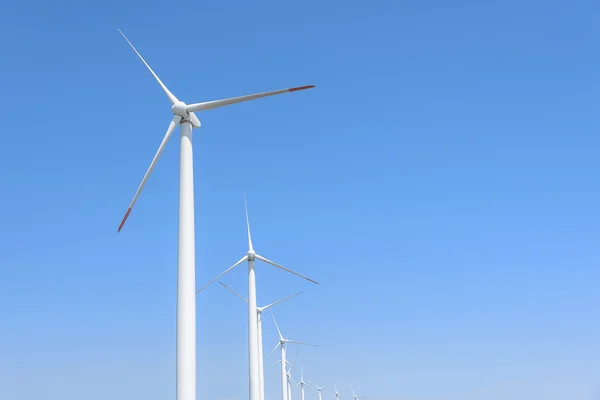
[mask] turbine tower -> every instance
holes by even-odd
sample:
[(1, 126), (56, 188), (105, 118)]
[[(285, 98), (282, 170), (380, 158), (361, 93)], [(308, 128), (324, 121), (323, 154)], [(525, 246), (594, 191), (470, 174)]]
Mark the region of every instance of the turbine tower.
[(286, 371), (285, 366), (287, 362), (286, 357), (286, 344), (288, 343), (304, 345), (315, 347), (319, 347), (320, 346), (301, 342), (288, 340), (283, 337), (273, 314), (272, 315), (273, 319), (275, 323), (279, 336), (279, 340), (277, 344), (271, 352), (271, 355), (279, 346), (281, 353), (281, 372), (282, 394), (282, 400), (291, 400), (291, 388), (289, 384), (289, 379), (285, 378), (289, 376)]
[[(329, 385), (322, 386), (320, 387), (315, 384), (307, 379), (307, 382), (317, 389), (318, 391), (318, 400), (322, 400), (322, 389), (323, 389)], [(336, 391), (337, 393), (337, 390)]]
[[(122, 229), (134, 206), (142, 190), (176, 127), (180, 124), (180, 160), (179, 205), (177, 284), (177, 293), (176, 366), (176, 400), (196, 400), (196, 332), (195, 289), (195, 236), (192, 132), (192, 128), (199, 128), (201, 124), (195, 113), (233, 104), (270, 96), (312, 88), (313, 86), (304, 86), (200, 103), (187, 104), (179, 100), (163, 83), (124, 34), (119, 31), (156, 80), (168, 98), (174, 115), (155, 155), (129, 205), (124, 217), (119, 225), (118, 232)], [(250, 380), (250, 400), (258, 400), (258, 388), (255, 381)]]
[(249, 362), (250, 400), (260, 400), (259, 368), (258, 345), (258, 321), (256, 301), (256, 288), (254, 262), (257, 259), (309, 281), (318, 285), (318, 282), (304, 276), (265, 258), (255, 252), (252, 244), (245, 195), (244, 201), (246, 216), (246, 221), (248, 240), (248, 252), (237, 262), (196, 292), (198, 293), (219, 279), (233, 269), (245, 261), (249, 262), (248, 263), (248, 338)]
[[(292, 295), (263, 307), (257, 307), (257, 326), (258, 348), (258, 352), (259, 372), (258, 370), (259, 378), (259, 396), (260, 400), (265, 400), (264, 381), (264, 368), (263, 349), (262, 326), (262, 313), (266, 310), (278, 304), (303, 293), (299, 292)], [(248, 300), (220, 281), (217, 282), (230, 291), (238, 297), (247, 303), (248, 303)]]

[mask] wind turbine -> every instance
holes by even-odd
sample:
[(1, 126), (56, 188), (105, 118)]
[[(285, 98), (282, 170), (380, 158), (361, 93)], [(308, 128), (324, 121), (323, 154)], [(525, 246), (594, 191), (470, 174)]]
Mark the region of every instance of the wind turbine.
[[(263, 307), (257, 307), (257, 328), (258, 344), (259, 380), (259, 396), (260, 400), (264, 400), (265, 396), (264, 385), (264, 370), (263, 349), (262, 326), (262, 313), (266, 310), (278, 304), (294, 297), (303, 293), (299, 292), (292, 295)], [(238, 297), (247, 303), (248, 303), (248, 300), (220, 281), (217, 282), (230, 291)]]
[(372, 396), (361, 397), (357, 396), (353, 390), (350, 384), (349, 387), (351, 393), (353, 397), (353, 400), (364, 400), (371, 397)]
[(304, 345), (315, 347), (320, 347), (316, 345), (285, 339), (282, 335), (277, 323), (273, 314), (272, 315), (273, 319), (275, 323), (279, 336), (279, 341), (270, 354), (272, 354), (279, 346), (281, 351), (281, 371), (282, 393), (282, 400), (289, 400), (286, 395), (286, 391), (290, 393), (289, 397), (291, 397), (291, 387), (289, 385), (289, 378), (286, 383), (286, 377), (288, 374), (286, 371), (285, 366), (287, 362), (286, 357), (286, 344), (288, 343)]
[(287, 396), (288, 394), (287, 400), (292, 400), (292, 383), (296, 384), (291, 375), (291, 372), (292, 366), (290, 366), (286, 373), (287, 381)]
[(258, 346), (258, 321), (256, 301), (256, 288), (254, 262), (257, 259), (309, 281), (318, 285), (318, 282), (315, 281), (265, 258), (255, 252), (253, 248), (251, 237), (245, 195), (244, 200), (248, 240), (248, 252), (237, 262), (196, 292), (198, 293), (219, 279), (233, 269), (245, 261), (248, 261), (248, 327), (249, 373), (251, 392), (250, 400), (260, 400), (260, 389)]
[[(318, 400), (322, 400), (322, 389), (323, 389), (329, 385), (322, 386), (320, 387), (315, 384), (307, 379), (308, 383), (315, 387), (318, 391)], [(336, 391), (337, 393), (337, 390)]]
[[(308, 89), (315, 86), (304, 86), (199, 103), (187, 104), (179, 100), (163, 83), (124, 34), (118, 30), (154, 77), (168, 98), (174, 116), (152, 161), (131, 201), (118, 230), (120, 232), (131, 212), (142, 190), (176, 127), (180, 124), (180, 166), (179, 199), (178, 258), (177, 291), (177, 328), (176, 396), (176, 400), (196, 400), (196, 346), (195, 277), (195, 252), (193, 167), (192, 128), (199, 128), (201, 124), (195, 113), (220, 107), (265, 97)], [(258, 400), (258, 388), (256, 380), (250, 380), (250, 400)], [(140, 114), (135, 111), (130, 115)]]
[(301, 379), (299, 383), (296, 385), (300, 385), (301, 389), (301, 400), (304, 400), (305, 398), (305, 394), (304, 387), (306, 383), (304, 381), (303, 367), (302, 365)]
[(297, 385), (291, 374), (292, 369), (296, 369), (293, 365), (292, 363), (287, 360), (286, 359), (286, 363), (289, 367), (286, 373), (287, 385), (287, 396), (288, 396), (287, 400), (291, 400), (292, 396), (292, 388)]
[(293, 369), (289, 368), (287, 373), (288, 383), (288, 400), (292, 400), (292, 382), (295, 383), (291, 373)]
[(339, 400), (339, 393), (336, 386), (335, 381), (333, 383), (335, 391), (335, 396), (336, 400)]

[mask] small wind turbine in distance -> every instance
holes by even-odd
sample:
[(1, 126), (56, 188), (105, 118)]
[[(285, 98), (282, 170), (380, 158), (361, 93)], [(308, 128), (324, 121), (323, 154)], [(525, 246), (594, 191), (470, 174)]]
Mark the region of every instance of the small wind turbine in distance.
[[(237, 262), (196, 292), (197, 294), (245, 261), (248, 262), (248, 324), (249, 377), (251, 390), (250, 400), (259, 400), (260, 392), (258, 366), (259, 368), (258, 353), (258, 341), (257, 336), (258, 328), (257, 326), (258, 322), (256, 300), (256, 288), (254, 262), (257, 259), (318, 285), (318, 282), (282, 266), (256, 253), (253, 248), (251, 236), (245, 195), (244, 200), (248, 240), (248, 252)], [(256, 393), (251, 391), (255, 389)]]
[(361, 397), (357, 396), (353, 390), (351, 386), (352, 385), (349, 385), (349, 389), (353, 397), (353, 400), (364, 400), (371, 397), (372, 396)]
[[(257, 307), (257, 330), (258, 342), (259, 380), (259, 396), (260, 400), (265, 400), (264, 381), (264, 368), (263, 349), (262, 326), (262, 313), (266, 310), (276, 305), (294, 297), (303, 293), (299, 292), (292, 295), (263, 307)], [(220, 281), (217, 282), (220, 284), (238, 297), (247, 303), (248, 303), (248, 300)]]
[[(291, 371), (296, 369), (293, 365), (292, 363), (287, 360), (286, 359), (286, 363), (289, 367), (287, 370), (286, 374), (287, 390), (287, 400), (291, 400), (292, 396), (292, 388), (297, 385), (291, 374)], [(282, 361), (278, 361), (275, 363), (279, 363)]]
[(303, 367), (302, 365), (301, 377), (301, 381), (295, 386), (300, 385), (301, 389), (301, 400), (304, 400), (305, 398), (305, 392), (304, 388), (306, 383), (304, 381)]
[(335, 381), (333, 383), (335, 391), (335, 399), (338, 400), (339, 400), (339, 393), (336, 386)]
[(295, 384), (295, 382), (291, 375), (291, 369), (294, 367), (290, 365), (290, 367), (287, 371), (286, 375), (287, 379), (287, 396), (288, 394), (287, 400), (292, 400), (292, 384)]
[[(195, 238), (192, 130), (201, 126), (200, 122), (195, 113), (233, 104), (270, 96), (313, 88), (312, 85), (272, 91), (219, 100), (189, 104), (180, 101), (159, 78), (125, 35), (119, 31), (156, 80), (168, 98), (174, 116), (151, 163), (138, 187), (118, 228), (118, 232), (121, 231), (149, 177), (176, 127), (180, 124), (180, 158), (178, 248), (176, 352), (176, 400), (196, 400), (196, 331), (195, 288)], [(256, 380), (250, 380), (250, 400), (258, 400), (258, 388)], [(131, 115), (138, 115), (134, 109)]]
[(282, 400), (286, 400), (287, 396), (286, 392), (290, 392), (291, 397), (291, 387), (289, 387), (289, 380), (285, 381), (288, 374), (285, 368), (286, 363), (288, 363), (286, 359), (286, 347), (287, 343), (297, 344), (310, 346), (315, 347), (320, 347), (316, 345), (285, 339), (282, 335), (275, 318), (272, 312), (271, 313), (277, 329), (279, 337), (279, 341), (270, 354), (272, 354), (279, 346), (281, 353), (281, 376)]
[[(294, 381), (291, 375), (291, 370), (295, 368), (292, 363), (287, 360), (286, 361), (286, 365), (290, 367), (286, 370), (286, 381), (285, 379), (286, 385), (286, 400), (292, 399), (291, 398), (291, 383), (289, 383)], [(278, 360), (273, 363), (274, 364), (280, 364), (282, 360)]]
[[(307, 379), (307, 382), (317, 389), (318, 391), (318, 400), (322, 400), (322, 389), (326, 388), (329, 385), (325, 385), (320, 387), (315, 384)], [(337, 390), (336, 391), (337, 393)]]

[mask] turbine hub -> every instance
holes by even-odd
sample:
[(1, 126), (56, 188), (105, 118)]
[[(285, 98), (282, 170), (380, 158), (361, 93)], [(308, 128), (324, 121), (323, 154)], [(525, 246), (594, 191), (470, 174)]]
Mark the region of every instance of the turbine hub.
[(177, 115), (182, 116), (180, 117), (184, 118), (188, 117), (188, 114), (186, 110), (187, 105), (181, 101), (177, 101), (179, 102), (174, 103), (172, 107), (172, 112)]
[(249, 250), (247, 254), (249, 262), (250, 261), (254, 261), (255, 259), (256, 252), (253, 250)]

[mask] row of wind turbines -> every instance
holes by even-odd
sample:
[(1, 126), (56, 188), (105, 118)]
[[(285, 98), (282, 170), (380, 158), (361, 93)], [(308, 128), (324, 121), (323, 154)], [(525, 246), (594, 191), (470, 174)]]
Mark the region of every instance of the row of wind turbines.
[[(265, 262), (304, 279), (318, 285), (316, 281), (261, 256), (255, 252), (252, 241), (246, 200), (244, 196), (244, 202), (246, 218), (246, 226), (248, 238), (248, 251), (246, 255), (196, 292), (198, 294), (216, 281), (222, 286), (248, 304), (248, 337), (249, 359), (250, 388), (256, 387), (258, 391), (256, 399), (265, 400), (263, 339), (262, 334), (262, 318), (263, 312), (285, 301), (302, 294), (302, 291), (262, 307), (256, 306), (256, 296), (255, 259)], [(304, 393), (307, 382), (315, 387), (318, 391), (318, 400), (321, 400), (321, 392), (327, 385), (319, 387), (309, 381), (304, 382), (304, 370), (302, 366), (302, 373), (300, 382), (294, 382), (291, 373), (293, 366), (286, 358), (286, 349), (288, 344), (294, 344), (318, 347), (320, 346), (288, 339), (283, 336), (273, 313), (271, 313), (280, 339), (270, 354), (273, 354), (279, 347), (281, 356), (279, 361), (281, 368), (281, 400), (292, 400), (292, 386), (300, 386), (301, 400), (305, 398)], [(248, 300), (219, 280), (225, 275), (245, 261), (248, 263)], [(350, 386), (354, 400), (363, 400), (369, 397), (358, 398)], [(339, 400), (339, 394), (336, 387), (336, 400)], [(253, 378), (259, 381), (252, 384)], [(249, 399), (253, 400), (252, 393)]]
[[(169, 100), (173, 116), (161, 143), (139, 185), (118, 228), (119, 233), (122, 229), (176, 127), (180, 125), (180, 159), (178, 235), (176, 344), (176, 400), (196, 400), (196, 294), (245, 261), (248, 265), (248, 300), (244, 299), (248, 306), (249, 393), (249, 400), (264, 400), (264, 366), (262, 346), (262, 313), (271, 307), (298, 294), (263, 307), (256, 307), (256, 296), (255, 260), (259, 260), (316, 284), (317, 282), (255, 253), (252, 243), (246, 206), (246, 219), (248, 238), (248, 251), (241, 259), (198, 291), (196, 291), (194, 189), (192, 130), (202, 125), (196, 113), (234, 104), (271, 96), (314, 88), (313, 85), (295, 87), (218, 100), (187, 104), (177, 98), (160, 79), (125, 35), (119, 29), (120, 33), (153, 76)], [(290, 364), (285, 357), (285, 350), (288, 343), (304, 344), (285, 339), (277, 326), (280, 339), (277, 345), (281, 350), (282, 400), (291, 400), (291, 369), (286, 371), (286, 365)], [(302, 400), (304, 400), (304, 376), (300, 382)], [(363, 400), (358, 398), (350, 388), (355, 400)], [(323, 388), (319, 388), (319, 397)]]

